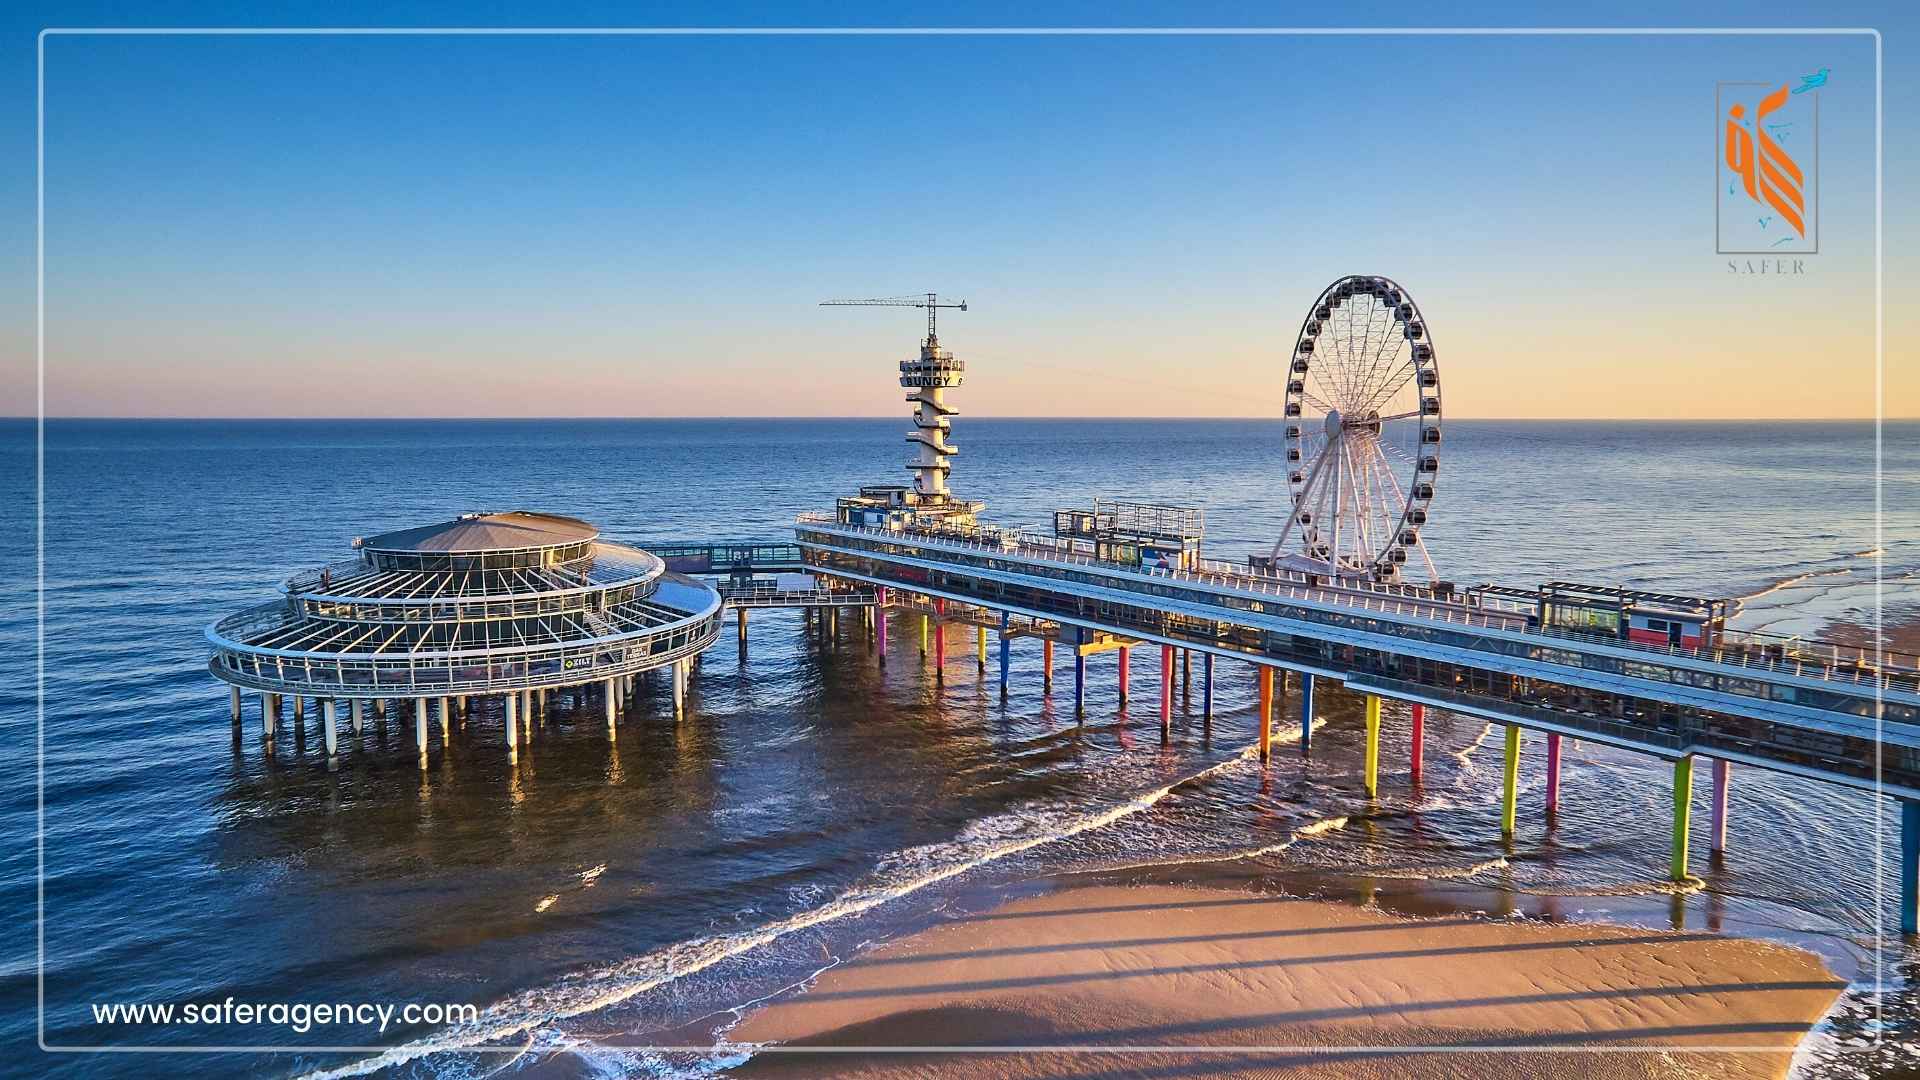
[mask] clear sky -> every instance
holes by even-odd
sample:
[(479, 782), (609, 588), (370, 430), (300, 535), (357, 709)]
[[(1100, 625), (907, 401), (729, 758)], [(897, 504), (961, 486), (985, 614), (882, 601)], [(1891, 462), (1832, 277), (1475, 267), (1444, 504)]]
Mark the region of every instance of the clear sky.
[[(1825, 417), (1873, 415), (1873, 39), (1869, 37), (54, 37), (46, 42), (46, 395), (50, 415), (267, 416), (874, 415), (904, 412), (894, 368), (923, 330), (917, 311), (817, 308), (823, 299), (936, 290), (973, 302), (943, 321), (943, 340), (970, 364), (957, 404), (968, 415), (1272, 415), (1299, 319), (1322, 286), (1342, 273), (1386, 273), (1415, 293), (1433, 326), (1450, 415), (1512, 417)], [(1715, 82), (1793, 79), (1822, 68), (1820, 251), (1791, 276), (1736, 274), (1713, 249)], [(1876, 25), (1888, 35), (1888, 415), (1920, 415), (1912, 307), (1912, 127), (1902, 101), (1920, 56), (1910, 15), (1740, 7), (1743, 25)], [(1291, 24), (1282, 9), (1163, 8), (874, 9), (542, 9), (540, 24)], [(31, 90), (32, 29), (51, 25), (236, 25), (261, 21), (243, 9), (60, 7), (14, 25), (8, 62)], [(528, 23), (524, 12), (412, 6), (281, 10), (281, 23), (363, 25)], [(6, 312), (29, 348), (0, 374), (0, 413), (33, 413), (32, 295)], [(1495, 24), (1531, 16), (1488, 7), (1455, 23)], [(31, 170), (0, 188), (32, 208)], [(1415, 9), (1381, 9), (1381, 25), (1422, 22)], [(1622, 12), (1622, 24), (1674, 20)]]

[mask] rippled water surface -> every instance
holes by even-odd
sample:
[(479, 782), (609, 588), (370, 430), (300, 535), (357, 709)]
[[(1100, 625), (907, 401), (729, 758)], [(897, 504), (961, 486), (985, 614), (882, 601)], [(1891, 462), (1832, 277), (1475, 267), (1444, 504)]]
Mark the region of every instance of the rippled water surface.
[[(349, 537), (437, 520), (462, 511), (536, 507), (595, 520), (609, 537), (644, 542), (789, 536), (794, 512), (823, 508), (861, 483), (902, 482), (904, 421), (54, 422), (46, 446), (45, 855), (47, 1040), (62, 1045), (482, 1042), (535, 1049), (684, 1038), (860, 947), (923, 922), (945, 904), (1046, 875), (1195, 857), (1232, 861), (1327, 894), (1766, 933), (1819, 948), (1849, 977), (1873, 979), (1885, 805), (1826, 785), (1742, 769), (1735, 774), (1731, 852), (1695, 866), (1707, 886), (1697, 894), (1662, 889), (1670, 795), (1665, 766), (1591, 745), (1569, 750), (1561, 813), (1550, 829), (1537, 812), (1543, 746), (1528, 745), (1521, 835), (1510, 848), (1497, 839), (1498, 748), (1477, 721), (1437, 713), (1429, 722), (1428, 774), (1417, 789), (1405, 777), (1405, 714), (1390, 705), (1379, 802), (1359, 795), (1359, 701), (1327, 688), (1313, 756), (1282, 751), (1270, 769), (1248, 759), (1252, 674), (1222, 663), (1215, 718), (1199, 718), (1199, 663), (1168, 742), (1157, 731), (1158, 682), (1148, 657), (1136, 658), (1133, 702), (1119, 709), (1111, 656), (1096, 658), (1085, 722), (1074, 723), (1067, 656), (1047, 696), (1036, 643), (1018, 642), (1005, 700), (975, 664), (972, 631), (951, 628), (942, 686), (896, 619), (889, 664), (877, 664), (856, 619), (811, 639), (797, 614), (757, 613), (743, 664), (728, 633), (701, 664), (689, 719), (676, 727), (660, 681), (609, 744), (595, 709), (569, 708), (510, 766), (498, 716), (484, 708), (422, 774), (392, 721), (348, 739), (337, 771), (318, 754), (311, 713), (293, 744), (269, 761), (250, 706), (244, 739), (236, 743), (223, 689), (206, 675), (202, 628), (223, 612), (269, 599), (287, 574), (344, 555)], [(1560, 578), (1751, 598), (1741, 622), (1792, 634), (1872, 621), (1874, 569), (1873, 428), (1863, 424), (1456, 423), (1428, 536), (1444, 575), (1462, 583)], [(1211, 553), (1223, 559), (1265, 549), (1281, 516), (1277, 425), (1255, 422), (961, 420), (954, 486), (987, 500), (989, 518), (1035, 524), (1096, 494), (1206, 507)], [(93, 1024), (89, 1005), (114, 1001), (476, 1002), (478, 1024), (413, 1029), (111, 1028)], [(0, 605), (0, 726), (24, 769), (35, 732), (31, 423), (0, 422), (10, 526)], [(1888, 621), (1920, 616), (1920, 426), (1888, 427), (1883, 555)], [(399, 1051), (194, 1059), (210, 1075), (349, 1070), (393, 1063), (398, 1075), (482, 1075), (540, 1060)], [(15, 783), (0, 806), (6, 910), (30, 911), (35, 885), (34, 795)], [(35, 1020), (33, 945), (16, 926), (0, 1017), (14, 1046), (26, 1045)], [(1869, 995), (1855, 994), (1831, 1026), (1830, 1047), (1805, 1067), (1816, 1076), (1881, 1067), (1831, 1046), (1872, 1033)], [(608, 1051), (598, 1065), (611, 1072), (713, 1068), (713, 1061)], [(121, 1055), (59, 1059), (80, 1075), (138, 1076), (157, 1059)], [(1882, 958), (1897, 977), (1909, 957), (1892, 944)]]

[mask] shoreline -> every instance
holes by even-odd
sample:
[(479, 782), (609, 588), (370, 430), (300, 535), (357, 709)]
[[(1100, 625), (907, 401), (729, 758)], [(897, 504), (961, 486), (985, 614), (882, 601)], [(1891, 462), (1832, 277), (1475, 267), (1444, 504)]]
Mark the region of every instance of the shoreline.
[[(1262, 1075), (1391, 1076), (1513, 1075), (1668, 1076), (1678, 1072), (1733, 1077), (1784, 1077), (1803, 1042), (1848, 986), (1809, 951), (1761, 939), (1538, 918), (1403, 914), (1336, 899), (1311, 898), (1258, 887), (1256, 874), (1194, 875), (1192, 865), (1149, 873), (1035, 881), (999, 901), (876, 947), (745, 1013), (726, 1039), (741, 1050), (762, 1047), (729, 1076), (1069, 1077)], [(862, 1047), (933, 1047), (953, 1050), (862, 1052)], [(1184, 870), (1182, 883), (1156, 880)]]

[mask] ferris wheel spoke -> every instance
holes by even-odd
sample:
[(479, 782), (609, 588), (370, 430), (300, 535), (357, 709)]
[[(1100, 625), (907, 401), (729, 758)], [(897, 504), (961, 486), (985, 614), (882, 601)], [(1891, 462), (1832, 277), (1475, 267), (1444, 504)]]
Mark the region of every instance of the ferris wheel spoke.
[(1378, 418), (1380, 422), (1385, 423), (1414, 418), (1423, 415), (1418, 409), (1389, 415), (1383, 415)]

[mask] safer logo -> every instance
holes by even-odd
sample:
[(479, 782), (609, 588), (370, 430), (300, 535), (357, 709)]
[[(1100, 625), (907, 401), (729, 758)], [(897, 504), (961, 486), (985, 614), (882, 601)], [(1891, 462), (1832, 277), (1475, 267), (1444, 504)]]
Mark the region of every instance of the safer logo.
[(1815, 254), (1818, 250), (1818, 136), (1820, 88), (1826, 84), (1828, 68), (1799, 78), (1796, 83), (1724, 82), (1716, 84), (1716, 252), (1723, 254)]

